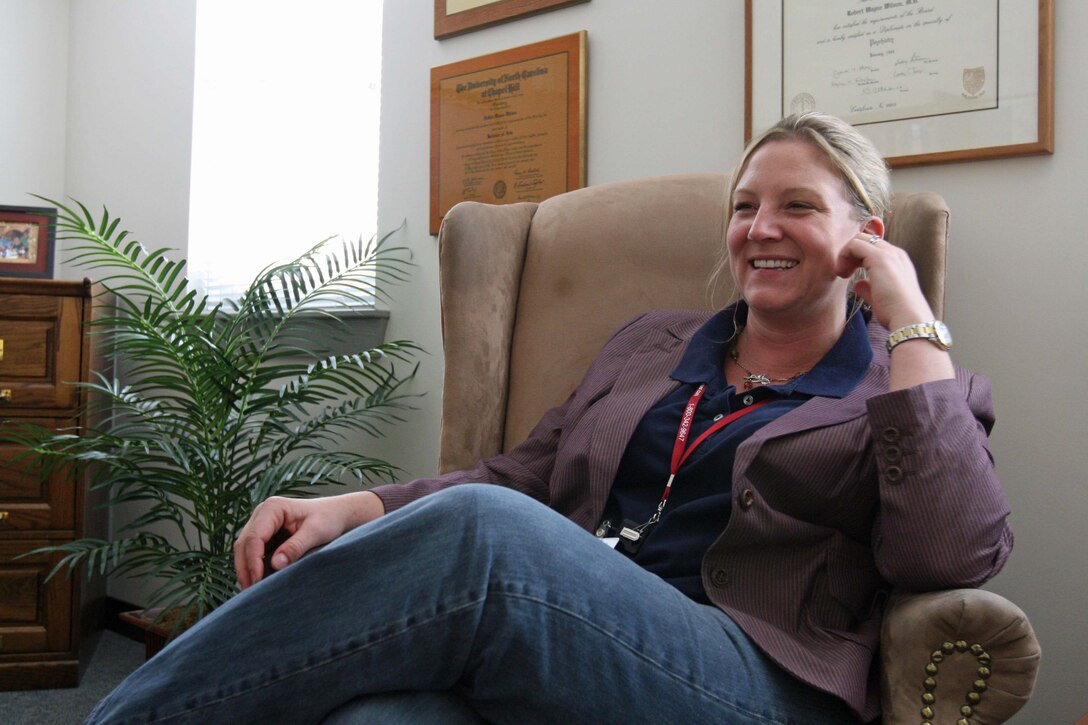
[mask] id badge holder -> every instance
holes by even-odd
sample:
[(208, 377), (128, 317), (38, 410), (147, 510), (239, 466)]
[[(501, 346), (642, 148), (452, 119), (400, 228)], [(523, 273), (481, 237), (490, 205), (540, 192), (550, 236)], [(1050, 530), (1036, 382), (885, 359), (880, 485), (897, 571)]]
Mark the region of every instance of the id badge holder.
[(633, 556), (637, 554), (640, 549), (648, 530), (644, 528), (640, 530), (638, 522), (633, 521), (628, 519), (624, 521), (619, 533), (619, 543), (625, 552)]

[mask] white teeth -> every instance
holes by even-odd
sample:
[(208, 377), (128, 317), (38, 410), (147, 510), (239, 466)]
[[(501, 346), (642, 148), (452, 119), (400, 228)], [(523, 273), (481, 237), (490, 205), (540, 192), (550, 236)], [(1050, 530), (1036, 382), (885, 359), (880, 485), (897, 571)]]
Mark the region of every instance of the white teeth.
[(752, 265), (756, 268), (780, 268), (787, 269), (796, 266), (797, 262), (795, 261), (776, 259), (757, 259), (752, 261)]

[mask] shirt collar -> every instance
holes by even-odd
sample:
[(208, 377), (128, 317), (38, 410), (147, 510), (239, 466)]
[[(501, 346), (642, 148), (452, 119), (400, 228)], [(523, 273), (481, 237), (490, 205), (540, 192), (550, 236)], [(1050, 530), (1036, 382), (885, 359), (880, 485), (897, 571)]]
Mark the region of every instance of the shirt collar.
[[(787, 396), (796, 393), (808, 396), (845, 397), (865, 375), (872, 361), (872, 350), (869, 344), (866, 324), (863, 314), (851, 314), (843, 333), (829, 352), (809, 372), (786, 384), (767, 387)], [(741, 301), (716, 313), (694, 334), (680, 362), (670, 376), (679, 382), (712, 384), (723, 380), (724, 362), (737, 327), (747, 320), (747, 305)]]

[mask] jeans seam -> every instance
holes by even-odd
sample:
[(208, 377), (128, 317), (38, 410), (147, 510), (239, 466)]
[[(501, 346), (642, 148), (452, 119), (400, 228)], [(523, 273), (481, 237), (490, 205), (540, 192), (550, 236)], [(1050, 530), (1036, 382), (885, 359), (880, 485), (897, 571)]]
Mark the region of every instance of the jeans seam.
[(334, 655), (328, 655), (319, 661), (293, 668), (267, 680), (226, 695), (221, 695), (170, 714), (146, 721), (152, 723), (164, 722), (211, 707), (266, 688), (303, 673), (312, 672), (349, 657), (355, 656), (366, 650), (407, 634), (412, 630), (459, 614), (478, 605), (492, 595), (526, 601), (551, 609), (592, 629), (621, 646), (634, 656), (690, 689), (732, 711), (757, 721), (774, 725), (781, 725), (782, 721), (749, 710), (740, 705), (722, 698), (688, 679), (638, 649), (623, 638), (605, 629), (592, 620), (572, 610), (539, 597), (490, 587), (488, 594), (465, 602), (460, 605), (405, 626), (395, 631), (345, 650)]
[(347, 649), (334, 655), (327, 656), (319, 661), (286, 671), (273, 678), (230, 694), (219, 696), (191, 707), (186, 707), (178, 712), (148, 720), (148, 723), (166, 722), (175, 718), (227, 702), (238, 697), (261, 690), (303, 673), (308, 673), (349, 657), (355, 656), (370, 648), (406, 634), (417, 627), (427, 625), (458, 614), (479, 605), (487, 596), (475, 599), (413, 623), (381, 637)]
[(500, 590), (492, 590), (498, 594), (511, 598), (527, 600), (552, 609), (574, 619), (595, 630), (619, 644), (640, 659), (672, 678), (711, 700), (718, 702), (723, 706), (740, 714), (771, 725), (785, 725), (781, 720), (770, 719), (765, 715), (750, 711), (738, 704), (730, 702), (718, 696), (677, 673), (643, 653), (622, 638), (615, 635), (589, 619), (574, 611), (535, 596)]

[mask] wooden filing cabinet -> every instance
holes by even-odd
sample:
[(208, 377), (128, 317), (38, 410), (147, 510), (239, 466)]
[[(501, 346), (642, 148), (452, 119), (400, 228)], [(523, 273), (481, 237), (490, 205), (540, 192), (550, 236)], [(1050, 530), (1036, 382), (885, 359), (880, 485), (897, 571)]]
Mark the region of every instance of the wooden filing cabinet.
[[(104, 584), (100, 578), (89, 582), (83, 569), (70, 577), (66, 569), (46, 582), (46, 578), (62, 554), (19, 556), (42, 546), (60, 544), (80, 537), (104, 535), (104, 513), (91, 506), (84, 480), (75, 481), (72, 472), (58, 472), (43, 481), (33, 469), (33, 460), (13, 460), (21, 451), (13, 445), (0, 444), (0, 691), (76, 686), (93, 644), (92, 633), (98, 629)], [(79, 421), (82, 391), (68, 383), (87, 379), (90, 348), (86, 331), (91, 312), (90, 282), (0, 279), (0, 422), (29, 421), (55, 427), (68, 427)]]

